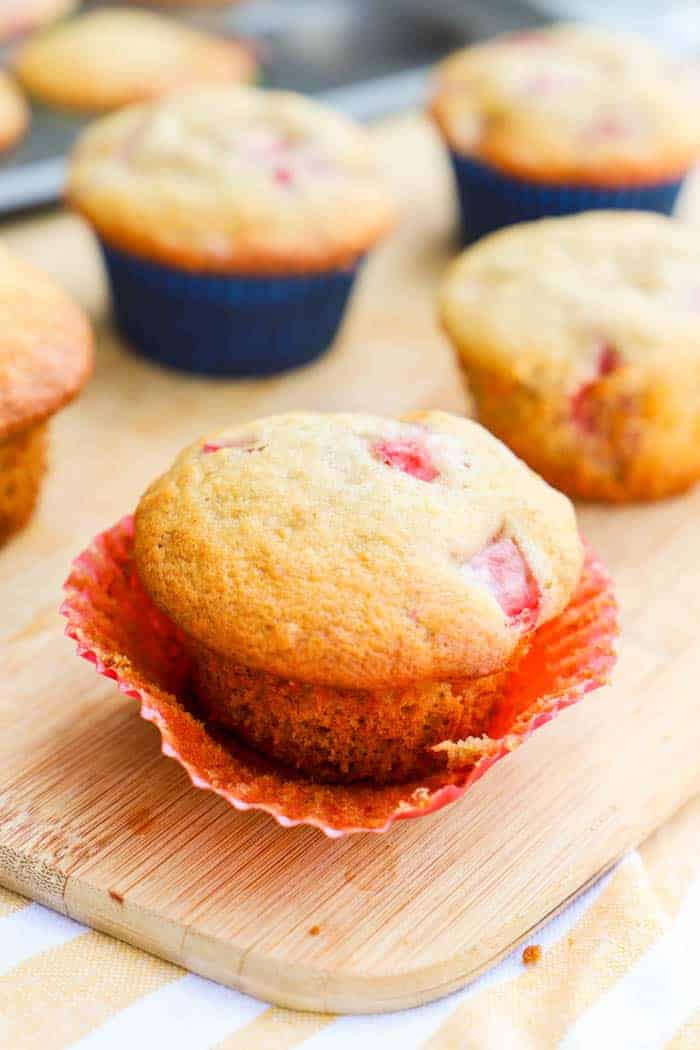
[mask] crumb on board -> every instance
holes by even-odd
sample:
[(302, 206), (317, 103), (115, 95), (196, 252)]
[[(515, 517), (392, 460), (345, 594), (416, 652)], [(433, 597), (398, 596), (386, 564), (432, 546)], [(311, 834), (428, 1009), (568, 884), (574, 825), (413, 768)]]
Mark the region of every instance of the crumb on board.
[(536, 964), (540, 960), (542, 953), (541, 946), (536, 944), (534, 945), (529, 945), (523, 949), (522, 960), (524, 964), (529, 966)]
[(309, 934), (312, 936), (317, 936), (320, 932), (320, 926), (316, 925), (313, 925), (309, 930)]
[(111, 889), (108, 891), (110, 897), (115, 901), (120, 904), (122, 904), (124, 900), (123, 896), (115, 890)]

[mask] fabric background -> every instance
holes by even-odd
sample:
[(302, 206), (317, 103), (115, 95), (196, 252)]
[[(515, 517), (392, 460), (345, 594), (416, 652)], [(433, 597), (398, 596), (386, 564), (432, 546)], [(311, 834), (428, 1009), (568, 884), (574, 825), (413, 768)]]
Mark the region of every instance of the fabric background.
[(520, 949), (462, 991), (428, 1006), (389, 1015), (352, 1017), (305, 1014), (279, 1009), (185, 972), (179, 968), (0, 889), (0, 1049), (5, 1050), (132, 1050), (155, 1045), (174, 1050), (351, 1050), (386, 1050), (390, 1047), (430, 1050), (663, 1050), (700, 1050), (700, 802), (698, 798), (533, 938), (543, 951), (538, 963), (525, 967)]

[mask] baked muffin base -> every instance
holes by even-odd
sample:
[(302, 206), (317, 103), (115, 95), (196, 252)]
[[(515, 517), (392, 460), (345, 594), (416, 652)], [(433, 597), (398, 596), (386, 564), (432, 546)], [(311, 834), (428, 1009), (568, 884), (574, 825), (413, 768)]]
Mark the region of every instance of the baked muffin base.
[(182, 633), (150, 600), (136, 574), (133, 556), (134, 518), (128, 516), (101, 535), (77, 558), (66, 584), (62, 612), (67, 618), (66, 634), (76, 641), (79, 655), (91, 662), (99, 673), (115, 681), (121, 692), (139, 701), (141, 717), (155, 724), (161, 734), (163, 753), (179, 761), (196, 787), (215, 792), (238, 810), (256, 809), (268, 813), (285, 829), (300, 824), (314, 826), (333, 839), (350, 833), (387, 831), (395, 821), (425, 816), (460, 798), (493, 764), (526, 741), (532, 732), (606, 682), (615, 662), (614, 640), (618, 632), (616, 605), (611, 582), (605, 569), (589, 549), (577, 592), (564, 612), (535, 632), (532, 647), (509, 679), (486, 735), (478, 739), (442, 743), (438, 749), (443, 761), (439, 772), (397, 785), (376, 785), (365, 781), (348, 785), (320, 784), (243, 747), (232, 733), (218, 732), (197, 717), (190, 690), (191, 664)]
[(511, 671), (525, 654), (522, 646), (510, 666), (497, 673), (474, 679), (446, 682), (423, 682), (403, 688), (388, 688), (380, 692), (343, 689), (283, 679), (265, 672), (253, 670), (203, 647), (190, 645), (193, 662), (193, 688), (209, 720), (233, 731), (250, 746), (324, 783), (348, 783), (365, 779), (380, 783), (398, 783), (435, 769), (440, 763), (431, 748), (445, 740), (481, 736), (486, 730)]
[(480, 421), (553, 486), (575, 499), (616, 503), (650, 501), (682, 493), (700, 479), (700, 390), (684, 389), (682, 405), (660, 384), (640, 389), (624, 370), (602, 378), (586, 389), (585, 418), (577, 424), (573, 417), (571, 398), (549, 398), (512, 375), (461, 361), (462, 369)]
[(42, 478), (46, 470), (47, 425), (43, 423), (25, 429), (0, 442), (0, 544), (24, 526), (30, 518), (36, 504)]

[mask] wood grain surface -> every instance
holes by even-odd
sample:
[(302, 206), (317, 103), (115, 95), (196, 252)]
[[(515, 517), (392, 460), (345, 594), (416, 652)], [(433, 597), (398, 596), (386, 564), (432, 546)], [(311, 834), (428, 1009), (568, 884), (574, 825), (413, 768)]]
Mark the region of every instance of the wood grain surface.
[(0, 552), (0, 883), (195, 971), (279, 1004), (316, 1010), (374, 1012), (422, 1003), (460, 986), (519, 942), (630, 846), (637, 844), (700, 788), (700, 651), (696, 639), (700, 614), (699, 493), (655, 506), (581, 510), (582, 528), (613, 569), (623, 606), (624, 640), (616, 683), (567, 712), (488, 773), (461, 801), (430, 818), (399, 824), (388, 834), (329, 841), (307, 827), (284, 832), (263, 814), (239, 814), (211, 794), (194, 790), (178, 765), (161, 756), (157, 731), (139, 719), (136, 707), (76, 656), (56, 610), (70, 560), (102, 529), (133, 508), (144, 485), (168, 464), (181, 446), (218, 425), (290, 408), (357, 409), (393, 413), (424, 405), (462, 411), (466, 403), (450, 352), (434, 321), (436, 285), (453, 248), (450, 185), (444, 159), (430, 130), (420, 120), (405, 117), (376, 133), (386, 167), (405, 205), (405, 223), (367, 269), (340, 342), (321, 362), (289, 376), (259, 381), (209, 381), (160, 371), (127, 352), (110, 329), (105, 288), (92, 237), (77, 220), (58, 212), (6, 230), (7, 242), (51, 272), (91, 311), (99, 334), (97, 373), (82, 399), (54, 420), (51, 469), (39, 510), (30, 528)]

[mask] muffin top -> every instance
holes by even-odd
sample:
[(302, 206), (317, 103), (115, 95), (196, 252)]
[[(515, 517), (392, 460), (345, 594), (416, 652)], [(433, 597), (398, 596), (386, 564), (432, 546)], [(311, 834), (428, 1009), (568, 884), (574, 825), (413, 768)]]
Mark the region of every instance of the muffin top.
[(153, 600), (195, 641), (242, 664), (289, 678), (342, 687), (372, 688), (422, 680), (477, 676), (503, 668), (524, 636), (566, 607), (581, 572), (582, 550), (572, 506), (478, 424), (440, 412), (423, 412), (398, 420), (358, 414), (290, 414), (230, 427), (190, 446), (142, 497), (136, 515), (135, 557), (140, 577)]
[(3, 0), (0, 4), (0, 43), (16, 37), (67, 13), (76, 7), (77, 0)]
[(92, 369), (92, 337), (88, 323), (81, 311), (48, 277), (0, 247), (0, 418), (0, 440), (11, 436), (25, 427), (39, 422), (53, 413), (78, 393)]
[(565, 25), (498, 38), (455, 54), (439, 65), (431, 109), (449, 144), (460, 153), (476, 157), (514, 175), (538, 181), (612, 185), (626, 185), (671, 180), (684, 174), (700, 151), (700, 93), (697, 72), (669, 60), (638, 38), (580, 26)]
[(24, 134), (29, 124), (30, 118), (29, 109), (22, 95), (11, 78), (5, 73), (0, 70), (0, 150), (8, 149), (16, 143)]
[(441, 290), (440, 311), (444, 327), (467, 361), (514, 376), (523, 383), (572, 390), (586, 382), (623, 367), (646, 377), (697, 376), (700, 365), (700, 233), (668, 218), (649, 213), (603, 211), (516, 225), (491, 235), (463, 253), (450, 267)]
[(292, 93), (270, 92), (250, 87), (211, 88), (172, 96), (155, 103), (132, 107), (99, 121), (82, 136), (75, 151), (69, 181), (69, 198), (108, 242), (142, 256), (181, 267), (212, 272), (267, 273), (324, 270), (352, 263), (392, 225), (395, 210), (377, 168), (369, 135), (357, 125), (320, 104)]
[(204, 34), (168, 18), (135, 9), (113, 7), (91, 12), (47, 30), (24, 45), (16, 60), (17, 72), (29, 91), (51, 105), (86, 110), (107, 110), (156, 97), (172, 90), (181, 90), (199, 84), (244, 81), (254, 78), (256, 64), (250, 50), (235, 42)]

